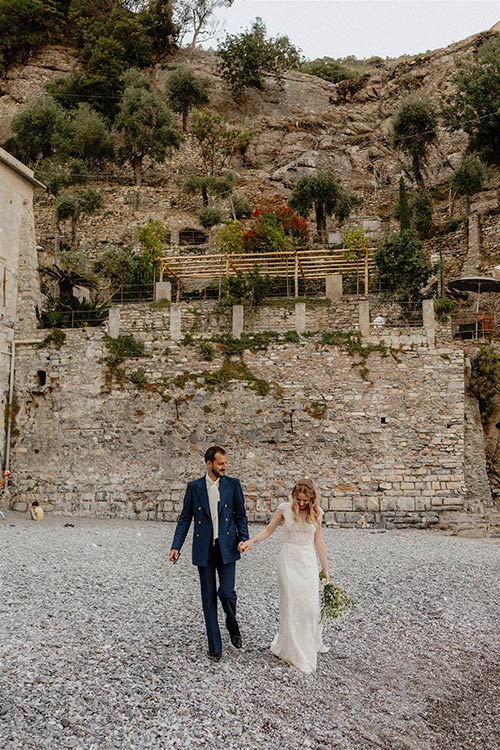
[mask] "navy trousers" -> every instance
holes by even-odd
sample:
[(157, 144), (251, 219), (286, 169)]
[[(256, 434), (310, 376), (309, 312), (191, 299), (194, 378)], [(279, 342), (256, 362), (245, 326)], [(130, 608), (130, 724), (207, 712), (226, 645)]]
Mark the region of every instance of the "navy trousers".
[[(208, 649), (211, 654), (219, 654), (222, 650), (222, 643), (217, 614), (217, 597), (219, 598), (226, 616), (226, 627), (230, 635), (239, 635), (240, 633), (236, 617), (236, 608), (237, 596), (235, 590), (235, 562), (224, 564), (222, 560), (219, 544), (217, 539), (210, 547), (208, 565), (198, 568), (200, 580), (202, 602), (208, 641)], [(216, 572), (218, 577), (219, 587), (217, 591), (216, 578)]]

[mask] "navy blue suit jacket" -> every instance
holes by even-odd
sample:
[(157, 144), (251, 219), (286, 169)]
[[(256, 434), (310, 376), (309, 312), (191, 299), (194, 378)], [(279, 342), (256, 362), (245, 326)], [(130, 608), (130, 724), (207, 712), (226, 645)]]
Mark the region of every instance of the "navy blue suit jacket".
[[(203, 567), (208, 564), (209, 549), (212, 538), (212, 523), (206, 483), (206, 475), (198, 479), (188, 482), (184, 498), (183, 507), (176, 528), (171, 549), (181, 550), (193, 518), (194, 524), (192, 552), (192, 561), (195, 566)], [(237, 549), (238, 543), (249, 538), (246, 513), (243, 494), (239, 479), (226, 476), (222, 476), (219, 481), (218, 526), (218, 538), (222, 559), (224, 564), (236, 561), (241, 557)]]

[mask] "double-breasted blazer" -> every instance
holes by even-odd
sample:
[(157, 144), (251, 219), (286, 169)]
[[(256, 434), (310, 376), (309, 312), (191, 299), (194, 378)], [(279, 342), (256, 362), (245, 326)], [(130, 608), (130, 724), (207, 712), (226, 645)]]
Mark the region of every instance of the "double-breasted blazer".
[[(180, 551), (190, 527), (194, 519), (192, 551), (192, 561), (195, 566), (203, 567), (208, 564), (209, 549), (212, 539), (212, 522), (205, 476), (198, 479), (188, 482), (184, 498), (182, 511), (179, 517), (171, 548)], [(239, 479), (226, 476), (222, 476), (219, 481), (218, 524), (218, 538), (223, 564), (234, 562), (240, 558), (240, 554), (237, 548), (240, 541), (244, 541), (249, 538), (247, 520), (243, 493)]]

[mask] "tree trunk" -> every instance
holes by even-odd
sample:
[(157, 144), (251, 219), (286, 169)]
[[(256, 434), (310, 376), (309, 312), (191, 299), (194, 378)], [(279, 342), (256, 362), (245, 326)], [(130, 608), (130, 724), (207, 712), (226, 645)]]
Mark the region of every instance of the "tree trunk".
[(316, 223), (318, 235), (323, 243), (326, 243), (326, 216), (324, 211), (324, 207), (322, 203), (316, 203), (315, 206)]
[(208, 206), (209, 204), (209, 198), (208, 194), (207, 187), (204, 183), (202, 183), (201, 188), (203, 204), (204, 206)]
[(142, 159), (133, 159), (134, 178), (136, 187), (141, 187), (142, 183)]
[(79, 216), (80, 215), (75, 212), (71, 218), (71, 244), (73, 249), (76, 249), (78, 246), (77, 225)]
[(182, 113), (182, 129), (183, 133), (187, 133), (188, 113), (188, 109), (185, 109)]
[(415, 178), (419, 189), (424, 190), (425, 188), (422, 172), (421, 163), (419, 157), (415, 156), (413, 158), (413, 166)]

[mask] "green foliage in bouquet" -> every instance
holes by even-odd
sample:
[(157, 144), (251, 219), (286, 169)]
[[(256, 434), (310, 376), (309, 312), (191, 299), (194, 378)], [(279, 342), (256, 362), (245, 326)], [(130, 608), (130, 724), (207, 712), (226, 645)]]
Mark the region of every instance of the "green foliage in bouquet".
[[(348, 594), (335, 584), (329, 582), (324, 584), (321, 592), (320, 613), (321, 621), (342, 618), (347, 611), (352, 607), (352, 602)], [(322, 572), (320, 572), (320, 579), (326, 578)]]

